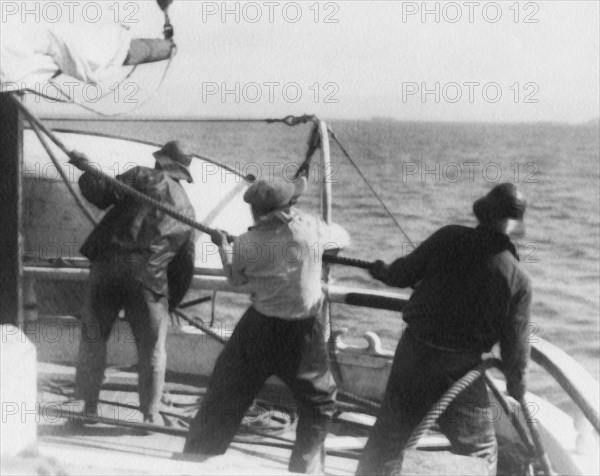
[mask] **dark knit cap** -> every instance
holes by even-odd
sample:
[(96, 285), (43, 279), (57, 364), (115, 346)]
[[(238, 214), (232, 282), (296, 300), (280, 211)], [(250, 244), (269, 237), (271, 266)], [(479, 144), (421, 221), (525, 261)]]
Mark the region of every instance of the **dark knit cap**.
[(516, 220), (522, 220), (524, 216), (527, 204), (518, 191), (516, 186), (511, 183), (504, 183), (496, 186), (485, 196), (474, 202), (473, 206), (473, 210), (477, 218), (481, 221), (489, 221), (495, 219), (504, 219), (508, 218)]

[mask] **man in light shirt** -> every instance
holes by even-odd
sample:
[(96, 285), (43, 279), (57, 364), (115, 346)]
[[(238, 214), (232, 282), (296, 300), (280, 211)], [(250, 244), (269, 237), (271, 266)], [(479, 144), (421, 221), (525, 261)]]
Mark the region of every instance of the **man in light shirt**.
[(324, 442), (332, 416), (335, 412), (335, 382), (329, 368), (324, 330), (319, 319), (324, 298), (322, 290), (322, 255), (325, 250), (343, 248), (349, 244), (349, 234), (338, 225), (328, 225), (320, 219), (299, 210), (293, 206), (306, 187), (306, 178), (294, 182), (262, 180), (252, 185), (244, 195), (244, 200), (251, 205), (255, 223), (248, 232), (235, 239), (232, 247), (225, 232), (214, 233), (213, 240), (220, 248), (224, 269), (231, 284), (248, 286), (252, 304), (242, 317), (215, 366), (205, 400), (192, 423), (184, 451), (189, 453), (224, 454), (234, 437), (245, 413), (269, 376), (275, 375), (288, 385), (299, 405), (299, 417), (295, 443), (289, 464), (289, 471), (300, 473), (322, 474), (324, 461)]

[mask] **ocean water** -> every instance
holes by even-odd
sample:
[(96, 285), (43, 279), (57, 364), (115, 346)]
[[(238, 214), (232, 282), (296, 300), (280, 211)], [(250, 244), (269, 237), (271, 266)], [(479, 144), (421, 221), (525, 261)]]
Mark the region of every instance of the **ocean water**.
[[(472, 202), (500, 182), (513, 182), (524, 192), (529, 204), (526, 219), (526, 236), (517, 243), (522, 263), (533, 279), (534, 295), (530, 340), (540, 336), (557, 345), (581, 363), (598, 381), (600, 369), (600, 133), (598, 123), (578, 126), (559, 124), (488, 124), (410, 123), (387, 120), (367, 121), (332, 121), (330, 125), (352, 156), (356, 165), (393, 214), (413, 243), (419, 243), (441, 226), (448, 224), (476, 225), (471, 210)], [(265, 177), (274, 174), (291, 175), (304, 157), (310, 126), (289, 127), (282, 124), (130, 121), (52, 121), (52, 126), (88, 130), (161, 143), (174, 138), (189, 141), (198, 153), (211, 157), (243, 172)], [(348, 228), (353, 242), (343, 255), (369, 260), (381, 259), (390, 261), (409, 252), (412, 247), (353, 166), (332, 143), (332, 168), (326, 173), (333, 183), (333, 220)], [(359, 343), (363, 333), (371, 329), (379, 334), (387, 348), (393, 349), (403, 329), (402, 319), (398, 314), (337, 305), (331, 310), (334, 326), (347, 329), (346, 342)], [(335, 266), (331, 275), (337, 284), (385, 289), (384, 285), (374, 282), (364, 270)], [(298, 206), (318, 212), (320, 185), (323, 174), (317, 166), (318, 154), (311, 169), (309, 192), (299, 202)], [(545, 387), (549, 382), (534, 371), (533, 386)]]

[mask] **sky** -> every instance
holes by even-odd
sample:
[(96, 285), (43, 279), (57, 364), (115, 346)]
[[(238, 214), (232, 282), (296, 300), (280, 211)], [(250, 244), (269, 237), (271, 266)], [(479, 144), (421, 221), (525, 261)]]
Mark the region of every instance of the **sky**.
[[(313, 113), (328, 119), (365, 119), (380, 117), (419, 121), (470, 121), (519, 122), (550, 121), (578, 123), (599, 117), (600, 51), (600, 1), (501, 1), (495, 2), (319, 1), (210, 2), (193, 0), (175, 0), (170, 10), (178, 51), (159, 90), (156, 91), (166, 64), (142, 66), (127, 80), (132, 101), (125, 103), (126, 90), (102, 111), (126, 113), (124, 117), (279, 117), (291, 114)], [(155, 37), (161, 34), (163, 16), (154, 1), (103, 1), (104, 21), (114, 21), (116, 16), (138, 37)], [(34, 107), (43, 115), (55, 115), (58, 106), (42, 102)], [(60, 114), (82, 114), (81, 108), (60, 105)], [(83, 8), (90, 2), (76, 2)]]

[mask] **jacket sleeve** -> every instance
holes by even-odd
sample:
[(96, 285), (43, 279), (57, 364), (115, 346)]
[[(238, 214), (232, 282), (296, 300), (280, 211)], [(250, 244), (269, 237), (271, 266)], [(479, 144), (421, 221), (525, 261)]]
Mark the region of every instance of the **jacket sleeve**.
[(117, 196), (113, 188), (104, 180), (98, 178), (87, 172), (79, 178), (79, 186), (82, 194), (85, 199), (100, 209), (104, 210), (117, 202)]
[(500, 339), (501, 355), (504, 366), (504, 371), (507, 381), (507, 387), (510, 394), (517, 399), (522, 398), (525, 390), (525, 375), (530, 353), (530, 326), (529, 326), (532, 290), (530, 281), (528, 277), (526, 281), (515, 294), (511, 300), (508, 317), (501, 329)]
[(435, 253), (439, 243), (442, 229), (426, 240), (407, 256), (396, 260), (389, 266), (381, 279), (381, 281), (390, 286), (401, 288), (413, 287), (424, 278), (429, 263), (431, 259), (435, 259)]
[[(113, 205), (124, 198), (123, 194), (119, 192), (106, 181), (91, 174), (86, 171), (79, 179), (78, 183), (83, 196), (90, 203), (103, 210)], [(121, 175), (117, 176), (117, 179), (129, 185), (136, 187), (137, 177), (139, 168), (135, 167)]]

